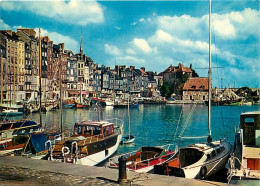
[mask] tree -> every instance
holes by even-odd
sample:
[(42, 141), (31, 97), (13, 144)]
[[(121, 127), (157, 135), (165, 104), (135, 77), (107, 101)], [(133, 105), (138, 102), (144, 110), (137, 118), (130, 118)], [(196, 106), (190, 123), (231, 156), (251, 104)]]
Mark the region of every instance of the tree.
[(170, 97), (171, 93), (170, 94), (171, 90), (170, 92), (171, 88), (171, 84), (170, 86), (169, 82), (165, 81), (163, 81), (163, 85), (159, 88), (160, 92), (163, 97), (168, 97), (166, 98)]
[(184, 74), (181, 79), (177, 81), (176, 88), (176, 93), (178, 94), (182, 94), (183, 89), (184, 85), (187, 81), (189, 77), (189, 75), (188, 74)]

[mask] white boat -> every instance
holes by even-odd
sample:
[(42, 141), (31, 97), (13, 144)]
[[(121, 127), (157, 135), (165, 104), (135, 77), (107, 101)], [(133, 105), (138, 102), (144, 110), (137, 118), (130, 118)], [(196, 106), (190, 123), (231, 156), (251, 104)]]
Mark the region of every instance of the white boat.
[[(231, 144), (225, 140), (213, 141), (212, 143), (211, 130), (211, 86), (212, 88), (211, 79), (211, 0), (209, 2), (209, 35), (209, 64), (208, 97), (208, 136), (203, 136), (207, 138), (207, 142), (190, 145), (179, 150), (175, 158), (162, 165), (155, 165), (154, 172), (160, 174), (164, 174), (178, 176), (189, 178), (203, 179), (212, 175), (224, 168), (227, 162), (231, 152)], [(200, 137), (190, 137), (190, 139), (197, 138), (202, 138)]]
[(23, 112), (20, 112), (16, 109), (4, 109), (0, 114), (0, 116), (12, 116), (23, 115)]
[(123, 137), (122, 138), (122, 143), (125, 144), (133, 143), (135, 140), (135, 138), (132, 134), (131, 136), (131, 132), (130, 128), (131, 130), (130, 123), (130, 116), (129, 101), (129, 96), (128, 98), (128, 135)]
[(215, 141), (210, 143), (200, 143), (191, 145), (180, 149), (180, 151), (176, 154), (175, 158), (160, 166), (155, 166), (154, 171), (155, 173), (162, 174), (166, 173), (168, 175), (178, 176), (188, 178), (203, 179), (210, 176), (214, 174), (223, 168), (226, 164), (228, 160), (231, 149), (231, 145), (226, 141), (219, 141)]
[(105, 99), (105, 105), (108, 106), (113, 106), (114, 105), (114, 101), (109, 99)]
[(228, 177), (229, 183), (234, 184), (238, 183), (242, 184), (245, 181), (247, 181), (247, 184), (253, 185), (254, 180), (259, 186), (260, 174), (260, 139), (259, 141), (260, 135), (260, 111), (251, 112), (241, 113), (240, 118), (240, 130), (236, 133), (235, 137), (234, 150), (232, 155), (229, 161), (229, 166)]
[(93, 166), (98, 164), (102, 162), (112, 156), (116, 151), (120, 143), (122, 137), (123, 131), (123, 122), (117, 119), (115, 122), (103, 121), (86, 121), (79, 123), (74, 124), (74, 132), (72, 136), (68, 138), (57, 143), (53, 149), (49, 154), (50, 160), (56, 161), (60, 161), (68, 163), (73, 163), (77, 164)]

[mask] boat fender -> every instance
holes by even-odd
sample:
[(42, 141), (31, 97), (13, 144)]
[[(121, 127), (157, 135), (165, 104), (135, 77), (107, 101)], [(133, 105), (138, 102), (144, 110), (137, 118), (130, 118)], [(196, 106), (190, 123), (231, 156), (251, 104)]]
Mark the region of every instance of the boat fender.
[(207, 174), (207, 169), (204, 165), (202, 168), (201, 166), (200, 173), (201, 178), (204, 178)]
[(69, 148), (67, 146), (63, 146), (65, 147), (62, 147), (62, 152), (63, 156), (68, 155), (70, 152)]

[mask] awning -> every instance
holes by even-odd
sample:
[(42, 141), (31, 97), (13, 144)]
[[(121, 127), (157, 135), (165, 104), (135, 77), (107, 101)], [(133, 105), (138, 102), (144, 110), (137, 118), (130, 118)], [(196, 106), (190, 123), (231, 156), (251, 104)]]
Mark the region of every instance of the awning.
[(69, 91), (69, 94), (72, 95), (78, 95), (79, 94), (78, 91)]

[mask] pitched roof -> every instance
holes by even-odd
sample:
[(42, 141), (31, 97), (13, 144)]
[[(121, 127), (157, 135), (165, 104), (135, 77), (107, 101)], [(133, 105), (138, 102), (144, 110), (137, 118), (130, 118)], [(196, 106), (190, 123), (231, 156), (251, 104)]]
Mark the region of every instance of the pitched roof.
[(196, 91), (203, 90), (208, 90), (208, 78), (206, 77), (197, 77), (195, 78), (189, 78), (187, 82), (184, 85), (183, 90), (198, 90)]
[(178, 66), (174, 66), (170, 65), (163, 73), (172, 72), (176, 72), (174, 73), (178, 72), (181, 72), (192, 73), (192, 70), (190, 68), (182, 66), (184, 65), (180, 63), (179, 64)]

